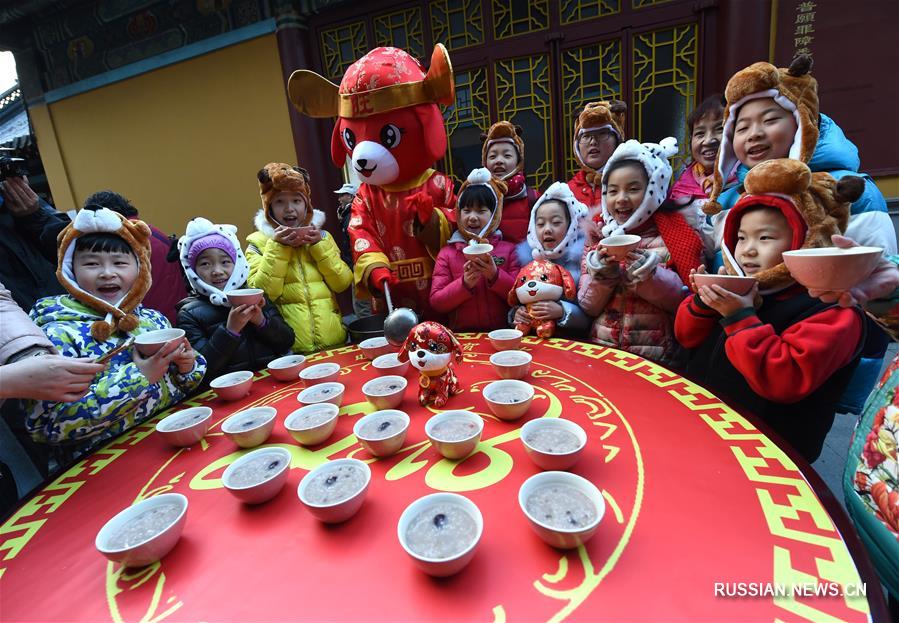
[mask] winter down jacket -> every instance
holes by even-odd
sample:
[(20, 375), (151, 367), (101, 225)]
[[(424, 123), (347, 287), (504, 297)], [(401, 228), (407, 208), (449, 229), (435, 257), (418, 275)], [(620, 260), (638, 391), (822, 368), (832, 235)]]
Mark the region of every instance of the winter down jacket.
[[(246, 257), (250, 266), (249, 287), (261, 288), (278, 309), (286, 322), (294, 330), (293, 352), (309, 353), (345, 343), (346, 334), (334, 292), (343, 292), (352, 282), (352, 272), (340, 258), (340, 251), (332, 236), (328, 234), (318, 243), (295, 248), (278, 243), (273, 239), (274, 230), (260, 209), (255, 218), (257, 231), (247, 237)], [(324, 214), (316, 209), (311, 223), (320, 228), (324, 223)]]

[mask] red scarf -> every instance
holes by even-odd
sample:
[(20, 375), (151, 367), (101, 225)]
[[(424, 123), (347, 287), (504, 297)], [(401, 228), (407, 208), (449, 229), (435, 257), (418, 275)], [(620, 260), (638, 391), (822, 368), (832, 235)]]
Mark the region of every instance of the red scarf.
[(704, 245), (699, 235), (686, 221), (680, 213), (667, 211), (658, 211), (652, 216), (671, 258), (669, 265), (680, 277), (684, 284), (688, 284), (690, 270), (703, 264)]

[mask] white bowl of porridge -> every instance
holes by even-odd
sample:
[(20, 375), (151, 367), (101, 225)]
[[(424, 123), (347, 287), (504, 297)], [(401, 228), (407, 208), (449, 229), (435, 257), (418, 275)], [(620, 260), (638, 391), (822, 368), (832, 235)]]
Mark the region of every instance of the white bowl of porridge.
[(232, 289), (226, 293), (229, 303), (234, 307), (245, 305), (255, 305), (262, 304), (264, 300), (263, 296), (264, 290), (257, 288)]
[(323, 403), (330, 403), (339, 407), (342, 403), (343, 398), (345, 391), (345, 387), (342, 383), (336, 382), (328, 382), (313, 385), (301, 391), (298, 395), (297, 399), (302, 403), (307, 405)]
[(293, 438), (299, 443), (306, 446), (316, 445), (325, 441), (332, 434), (336, 427), (339, 407), (331, 403), (326, 402), (303, 406), (289, 414), (283, 424)]
[(367, 359), (372, 360), (379, 356), (387, 354), (395, 349), (389, 343), (386, 337), (380, 336), (366, 339), (359, 343), (358, 345), (363, 354)]
[(249, 448), (257, 446), (265, 442), (269, 437), (274, 427), (277, 412), (274, 407), (262, 406), (248, 409), (235, 413), (223, 422), (221, 428), (224, 434), (241, 448)]
[(544, 470), (567, 470), (577, 462), (586, 447), (587, 435), (583, 428), (571, 421), (558, 418), (540, 418), (526, 422), (520, 431), (520, 438), (528, 455), (537, 466)]
[(222, 485), (240, 501), (249, 504), (259, 504), (271, 499), (280, 492), (286, 482), (291, 462), (290, 452), (284, 448), (274, 447), (264, 447), (252, 451), (237, 459), (227, 467), (222, 476)]
[(503, 379), (522, 379), (528, 375), (532, 361), (532, 355), (526, 352), (517, 350), (503, 350), (492, 354), (490, 358), (490, 362), (498, 376)]
[(488, 333), (488, 339), (496, 351), (512, 350), (516, 350), (520, 348), (521, 343), (523, 336), (523, 332), (516, 329), (498, 329)]
[(462, 410), (451, 410), (434, 415), (425, 423), (425, 432), (435, 449), (444, 457), (450, 459), (462, 459), (473, 452), (480, 440), (484, 425), (483, 420), (476, 414)]
[(300, 371), (305, 365), (306, 358), (302, 355), (288, 355), (273, 360), (268, 364), (267, 369), (272, 377), (281, 382), (296, 381)]
[(218, 396), (224, 400), (229, 401), (234, 401), (244, 398), (250, 392), (253, 381), (253, 372), (249, 371), (237, 371), (217, 377), (211, 381), (210, 387), (215, 390)]
[(179, 410), (156, 423), (156, 430), (165, 441), (177, 447), (186, 447), (194, 444), (204, 437), (211, 423), (212, 408), (201, 406)]
[(628, 253), (634, 250), (638, 247), (641, 240), (641, 236), (630, 234), (620, 234), (606, 237), (600, 241), (600, 245), (606, 248), (609, 255), (615, 260), (622, 262), (626, 260)]
[(316, 519), (326, 523), (337, 523), (345, 521), (357, 513), (364, 501), (371, 479), (371, 471), (367, 464), (356, 459), (347, 458), (334, 460), (319, 466), (312, 470), (300, 481), (297, 491), (300, 501)]
[(483, 532), (483, 516), (475, 503), (460, 494), (440, 492), (424, 496), (414, 501), (404, 510), (398, 522), (397, 533), (401, 545), (419, 569), (432, 576), (443, 577), (455, 574), (465, 567), (473, 557)]
[(549, 545), (562, 549), (573, 549), (587, 542), (596, 532), (605, 510), (605, 503), (601, 493), (595, 485), (580, 476), (564, 471), (545, 471), (528, 478), (521, 486), (518, 497), (520, 507), (537, 535)]
[(185, 330), (178, 328), (168, 328), (149, 331), (139, 334), (135, 337), (134, 344), (135, 349), (144, 357), (150, 357), (162, 349), (167, 344), (175, 340), (179, 340), (185, 336)]
[(164, 493), (143, 500), (123, 510), (107, 521), (97, 534), (95, 544), (98, 551), (111, 561), (118, 562), (127, 567), (138, 567), (151, 564), (159, 560), (172, 550), (181, 536), (186, 520), (188, 501), (184, 495), (177, 493)]
[(400, 410), (387, 409), (373, 412), (359, 419), (354, 426), (353, 432), (360, 443), (368, 452), (377, 457), (384, 457), (393, 455), (400, 449), (405, 441), (410, 421), (408, 414)]
[(368, 401), (372, 403), (377, 410), (389, 409), (393, 409), (399, 406), (402, 402), (407, 385), (407, 379), (402, 376), (393, 375), (378, 377), (367, 382), (362, 386), (362, 391)]
[(475, 244), (467, 244), (462, 250), (467, 259), (473, 259), (477, 257), (485, 257), (489, 258), (494, 249), (493, 245), (488, 243), (477, 243)]
[(379, 374), (386, 375), (396, 375), (401, 376), (405, 375), (410, 366), (409, 360), (401, 362), (398, 357), (398, 353), (388, 353), (377, 357), (372, 361), (372, 366)]
[(508, 379), (489, 383), (483, 390), (484, 397), (491, 411), (501, 420), (514, 420), (525, 414), (530, 407), (534, 397), (534, 389), (532, 385), (524, 381)]
[(312, 386), (319, 383), (332, 382), (336, 381), (340, 374), (341, 368), (339, 364), (329, 362), (307, 366), (299, 372), (299, 378), (304, 381), (307, 386)]

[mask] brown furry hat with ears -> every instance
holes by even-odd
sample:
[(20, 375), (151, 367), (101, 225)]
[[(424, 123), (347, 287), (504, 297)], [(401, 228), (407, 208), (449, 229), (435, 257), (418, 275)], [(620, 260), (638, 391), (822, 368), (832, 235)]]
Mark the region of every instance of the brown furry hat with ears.
[[(141, 302), (152, 284), (150, 257), (151, 250), (150, 243), (151, 231), (145, 223), (139, 220), (130, 220), (106, 208), (94, 209), (86, 208), (79, 211), (74, 219), (58, 236), (58, 260), (57, 279), (73, 298), (106, 317), (91, 324), (91, 335), (99, 342), (105, 342), (115, 330), (130, 332), (138, 327), (139, 319), (132, 312)], [(113, 305), (89, 293), (79, 286), (76, 280), (73, 267), (73, 260), (76, 239), (84, 235), (94, 233), (112, 234), (124, 239), (134, 253), (139, 263), (138, 277), (131, 288), (117, 305)]]
[[(488, 187), (492, 192), (496, 200), (496, 205), (489, 222), (479, 234), (472, 234), (460, 226), (456, 229), (462, 237), (471, 243), (486, 243), (491, 235), (497, 230), (502, 219), (503, 197), (507, 190), (506, 183), (492, 176), (487, 168), (479, 168), (473, 170), (460, 188), (457, 197), (461, 199), (464, 191), (471, 186), (480, 185)], [(457, 224), (461, 221), (461, 209), (458, 199), (455, 211)]]
[(294, 167), (288, 164), (274, 162), (266, 165), (259, 171), (257, 175), (265, 217), (269, 224), (276, 228), (281, 225), (272, 216), (270, 206), (275, 197), (281, 192), (295, 192), (302, 195), (306, 204), (306, 213), (300, 225), (307, 226), (313, 217), (313, 208), (311, 202), (310, 176), (306, 170), (300, 167)]
[(482, 150), (482, 166), (487, 168), (487, 154), (491, 146), (497, 143), (505, 142), (513, 145), (517, 151), (518, 157), (518, 162), (515, 169), (505, 174), (501, 179), (505, 180), (524, 170), (524, 142), (521, 136), (522, 132), (522, 128), (507, 121), (499, 121), (491, 126), (487, 133), (481, 133), (481, 139), (483, 143)]
[[(864, 191), (864, 179), (856, 176), (846, 176), (838, 182), (827, 173), (811, 173), (806, 163), (791, 159), (776, 159), (759, 163), (748, 173), (744, 181), (745, 192), (726, 216), (722, 246), (725, 266), (728, 274), (743, 275), (742, 271), (734, 256), (740, 223), (743, 215), (749, 210), (760, 206), (777, 210), (783, 214), (792, 230), (791, 250), (832, 246), (831, 235), (843, 232), (848, 223), (850, 206)], [(754, 275), (762, 293), (780, 290), (792, 284), (793, 280), (783, 262)]]
[(748, 101), (769, 97), (785, 110), (793, 114), (798, 128), (788, 157), (808, 164), (815, 149), (819, 134), (818, 126), (819, 108), (816, 80), (811, 76), (812, 58), (801, 54), (793, 60), (789, 68), (777, 68), (767, 62), (758, 62), (734, 74), (728, 82), (725, 92), (726, 104), (723, 120), (723, 132), (709, 200), (703, 208), (707, 214), (715, 214), (722, 209), (717, 199), (723, 189), (724, 182), (738, 163), (733, 148), (734, 129), (739, 110)]
[(579, 114), (575, 124), (573, 140), (573, 153), (581, 168), (585, 171), (588, 182), (595, 185), (601, 184), (601, 170), (595, 170), (584, 164), (578, 149), (578, 142), (581, 135), (586, 132), (608, 129), (617, 136), (619, 144), (625, 140), (625, 128), (627, 105), (622, 101), (616, 100), (587, 103), (584, 108)]

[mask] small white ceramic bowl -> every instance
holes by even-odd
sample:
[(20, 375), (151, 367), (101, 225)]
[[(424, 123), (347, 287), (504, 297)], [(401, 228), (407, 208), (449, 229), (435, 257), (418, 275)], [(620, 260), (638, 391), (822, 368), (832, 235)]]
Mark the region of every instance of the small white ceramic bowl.
[(227, 437), (240, 447), (249, 448), (257, 446), (265, 442), (269, 437), (274, 427), (277, 412), (274, 407), (266, 406), (261, 406), (248, 409), (235, 413), (223, 422), (221, 428)]
[(345, 391), (345, 387), (342, 383), (336, 382), (329, 382), (325, 383), (319, 383), (306, 388), (299, 393), (297, 397), (300, 402), (307, 405), (323, 403), (330, 403), (339, 407), (342, 403), (343, 398)]
[[(368, 401), (372, 403), (376, 409), (380, 410), (397, 408), (402, 402), (408, 383), (406, 378), (402, 376), (381, 376), (364, 383), (362, 391)], [(385, 384), (389, 387), (395, 386), (395, 389), (390, 389), (385, 393), (376, 393), (376, 387), (381, 384)]]
[(263, 290), (258, 288), (246, 288), (244, 289), (237, 289), (226, 292), (229, 303), (234, 307), (242, 305), (255, 305), (263, 302)]
[(372, 361), (372, 366), (380, 375), (396, 375), (401, 376), (405, 375), (411, 365), (408, 360), (404, 362), (399, 361), (397, 353), (389, 353), (377, 357)]
[(522, 331), (515, 329), (498, 329), (488, 333), (488, 339), (496, 351), (512, 350), (516, 350), (520, 348), (523, 335)]
[[(384, 457), (393, 455), (401, 448), (406, 438), (410, 421), (409, 415), (400, 410), (388, 409), (373, 412), (359, 419), (354, 426), (353, 432), (360, 443), (371, 455), (378, 457)], [(397, 427), (393, 427), (384, 431), (384, 435), (374, 434), (365, 435), (364, 430), (369, 423), (376, 422), (386, 416), (390, 416), (399, 419), (402, 423)]]
[(186, 332), (182, 329), (176, 328), (168, 328), (145, 332), (136, 336), (134, 342), (134, 346), (139, 353), (144, 357), (149, 357), (163, 348), (166, 344), (184, 337)]
[[(239, 500), (248, 504), (257, 504), (268, 501), (280, 492), (287, 480), (291, 461), (291, 456), (289, 451), (283, 448), (275, 447), (267, 447), (254, 450), (237, 459), (227, 467), (222, 476), (222, 485)], [(243, 466), (258, 459), (269, 457), (274, 464), (277, 460), (278, 464), (273, 470), (273, 475), (267, 479), (251, 484), (238, 484), (233, 482), (235, 472)]]
[(528, 375), (532, 361), (532, 356), (529, 352), (514, 350), (507, 350), (503, 351), (499, 351), (491, 355), (490, 362), (498, 376), (503, 379), (522, 379)]
[(465, 256), (472, 259), (476, 257), (485, 256), (490, 256), (494, 249), (493, 245), (486, 243), (481, 243), (477, 244), (470, 244), (463, 247), (462, 251)]
[[(446, 577), (459, 572), (470, 562), (474, 555), (483, 533), (483, 517), (477, 505), (466, 497), (455, 493), (440, 492), (424, 496), (414, 501), (404, 510), (399, 519), (397, 527), (397, 535), (401, 545), (419, 569), (430, 575), (438, 577)], [(461, 552), (450, 557), (442, 558), (430, 558), (417, 554), (408, 546), (407, 533), (412, 520), (432, 506), (444, 503), (457, 504), (472, 517), (476, 526), (476, 533), (473, 540), (469, 546)]]
[(697, 289), (703, 286), (717, 285), (728, 291), (741, 296), (748, 294), (757, 281), (752, 277), (729, 275), (707, 274), (697, 273), (693, 275)]
[[(300, 481), (297, 491), (298, 496), (301, 502), (315, 518), (325, 523), (337, 523), (345, 521), (357, 513), (364, 501), (371, 481), (371, 470), (367, 464), (356, 459), (346, 458), (330, 461), (317, 467), (311, 471)], [(359, 490), (349, 497), (332, 504), (317, 504), (308, 500), (306, 496), (306, 490), (310, 482), (318, 475), (340, 465), (352, 465), (362, 470), (364, 477), (364, 484)]]
[(783, 260), (787, 268), (796, 281), (807, 288), (828, 291), (846, 291), (857, 285), (869, 276), (876, 266), (882, 256), (883, 248), (859, 246), (845, 249), (833, 247), (793, 250), (783, 253)]
[[(462, 459), (473, 452), (480, 440), (484, 426), (482, 418), (472, 412), (461, 410), (452, 410), (439, 413), (429, 418), (425, 425), (425, 432), (435, 449), (444, 457), (450, 459)], [(434, 427), (441, 423), (457, 417), (463, 418), (475, 424), (476, 432), (464, 438), (456, 440), (442, 439), (434, 436)]]
[[(161, 559), (175, 546), (181, 535), (185, 524), (188, 500), (184, 495), (177, 493), (164, 493), (143, 500), (123, 510), (107, 521), (97, 534), (95, 544), (98, 551), (111, 561), (118, 562), (127, 567), (139, 567), (151, 564)], [(178, 507), (178, 515), (167, 526), (149, 538), (126, 547), (110, 547), (109, 541), (130, 521), (146, 512), (171, 503)]]
[(307, 386), (311, 386), (315, 384), (336, 381), (340, 374), (341, 368), (339, 364), (331, 362), (326, 363), (316, 364), (303, 368), (299, 373), (299, 378), (304, 381)]
[(636, 249), (640, 242), (641, 237), (633, 234), (624, 234), (606, 237), (600, 241), (600, 245), (607, 249), (609, 256), (620, 262), (625, 260), (629, 252)]
[[(559, 471), (569, 469), (578, 461), (586, 446), (587, 436), (583, 428), (573, 422), (559, 418), (538, 418), (525, 423), (520, 430), (520, 438), (527, 454), (536, 465), (544, 470), (554, 470)], [(577, 438), (578, 446), (574, 450), (566, 451), (551, 451), (547, 449), (540, 449), (528, 442), (528, 437), (540, 429), (548, 431), (559, 430), (569, 432)]]
[(387, 354), (394, 350), (394, 349), (383, 335), (377, 337), (369, 338), (362, 341), (358, 345), (364, 356), (368, 359), (372, 360), (379, 356)]
[(184, 409), (176, 412), (159, 421), (156, 425), (156, 430), (165, 441), (177, 447), (186, 447), (195, 443), (204, 437), (211, 423), (212, 408), (204, 406)]
[(210, 382), (210, 387), (215, 390), (217, 395), (224, 400), (229, 401), (239, 400), (249, 394), (253, 381), (253, 372), (249, 371), (237, 371), (217, 377)]
[[(312, 446), (323, 442), (332, 434), (336, 427), (339, 410), (338, 406), (331, 403), (319, 403), (301, 407), (288, 415), (284, 422), (285, 427), (293, 438), (299, 443), (306, 446)], [(316, 418), (317, 422), (311, 425), (303, 421), (309, 414), (323, 412), (322, 417)]]
[[(520, 507), (535, 533), (549, 545), (562, 549), (573, 549), (587, 542), (595, 533), (605, 512), (605, 503), (601, 493), (595, 485), (580, 476), (564, 471), (545, 471), (532, 476), (525, 481), (520, 488), (518, 498)], [(553, 485), (565, 485), (573, 487), (583, 493), (595, 506), (597, 513), (596, 519), (588, 525), (571, 529), (554, 528), (538, 518), (530, 516), (526, 507), (529, 496), (539, 488)]]
[[(514, 420), (524, 415), (530, 407), (534, 397), (534, 389), (531, 384), (520, 380), (506, 379), (489, 383), (483, 390), (484, 397), (491, 411), (501, 420)], [(518, 400), (512, 401), (503, 401), (500, 396), (505, 392), (511, 392), (522, 397)]]
[(267, 368), (271, 376), (277, 380), (284, 382), (297, 380), (299, 372), (305, 365), (306, 358), (302, 355), (288, 355), (273, 360), (268, 364)]

